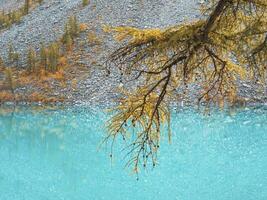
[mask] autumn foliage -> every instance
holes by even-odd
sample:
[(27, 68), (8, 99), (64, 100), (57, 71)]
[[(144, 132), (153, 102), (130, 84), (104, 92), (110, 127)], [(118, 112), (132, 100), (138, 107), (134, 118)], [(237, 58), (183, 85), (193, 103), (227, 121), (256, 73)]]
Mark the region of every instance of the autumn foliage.
[[(129, 137), (134, 138), (130, 146), (129, 156), (132, 156), (128, 164), (134, 164), (134, 169), (137, 173), (140, 164), (146, 166), (149, 160), (155, 165), (161, 136), (164, 132), (164, 124), (168, 127), (168, 135), (171, 136), (169, 106), (172, 99), (183, 99), (195, 93), (197, 104), (203, 103), (207, 105), (232, 106), (238, 99), (239, 83), (243, 81), (253, 81), (264, 86), (266, 82), (267, 64), (267, 4), (266, 0), (213, 0), (207, 2), (201, 9), (204, 17), (195, 21), (178, 25), (165, 29), (141, 29), (130, 27), (107, 28), (106, 31), (113, 32), (117, 41), (122, 42), (122, 46), (110, 55), (108, 69), (115, 66), (125, 75), (132, 77), (132, 81), (138, 81), (140, 85), (130, 92), (125, 89), (121, 89), (122, 98), (118, 101), (118, 106), (113, 111), (114, 115), (111, 119), (108, 127), (110, 131), (107, 139), (111, 139), (112, 144), (119, 135), (126, 139)], [(190, 89), (197, 85), (197, 89)], [(132, 132), (133, 126), (136, 131)]]
[[(64, 98), (59, 96), (55, 97), (50, 97), (53, 92), (53, 83), (55, 83), (61, 87), (66, 87), (67, 76), (70, 79), (75, 71), (70, 69), (68, 58), (74, 44), (75, 38), (79, 36), (79, 33), (87, 30), (87, 24), (79, 24), (75, 16), (71, 16), (66, 24), (65, 32), (61, 39), (48, 45), (41, 43), (39, 52), (33, 48), (29, 47), (26, 58), (27, 63), (26, 68), (19, 67), (19, 61), (20, 55), (15, 50), (12, 45), (9, 46), (8, 55), (8, 67), (4, 66), (4, 62), (1, 58), (0, 74), (6, 78), (2, 81), (0, 81), (0, 103), (9, 101), (14, 102), (18, 102), (22, 101), (29, 102), (33, 102), (52, 103), (64, 101)], [(25, 94), (15, 92), (17, 88), (28, 87), (33, 88)]]
[(42, 3), (43, 0), (25, 0), (24, 5), (20, 8), (19, 9), (8, 12), (5, 12), (3, 9), (0, 13), (0, 29), (9, 28), (12, 24), (20, 22), (22, 17), (28, 14), (30, 10), (37, 6), (38, 4)]

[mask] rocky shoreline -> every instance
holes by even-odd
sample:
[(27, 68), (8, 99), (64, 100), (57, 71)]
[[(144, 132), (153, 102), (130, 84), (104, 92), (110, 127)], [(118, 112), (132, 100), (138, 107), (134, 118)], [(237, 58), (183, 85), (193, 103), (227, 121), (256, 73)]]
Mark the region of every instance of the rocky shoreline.
[[(1, 50), (0, 54), (5, 62), (8, 56), (8, 46), (12, 43), (14, 50), (21, 54), (20, 65), (21, 67), (25, 66), (27, 48), (32, 47), (38, 51), (41, 43), (48, 44), (60, 38), (64, 31), (64, 25), (69, 16), (75, 15), (80, 23), (88, 24), (89, 28), (89, 32), (93, 32), (101, 39), (101, 44), (88, 44), (83, 42), (87, 40), (87, 34), (82, 34), (77, 38), (75, 48), (72, 52), (79, 52), (79, 55), (75, 55), (69, 56), (70, 62), (72, 66), (81, 65), (85, 67), (83, 78), (79, 78), (76, 88), (69, 87), (61, 88), (55, 83), (53, 92), (55, 96), (63, 94), (66, 98), (64, 103), (69, 104), (92, 105), (106, 105), (113, 104), (117, 97), (117, 87), (122, 84), (126, 87), (132, 87), (134, 83), (128, 82), (114, 69), (108, 77), (103, 65), (108, 56), (118, 45), (111, 36), (105, 34), (102, 30), (103, 26), (132, 26), (144, 28), (167, 27), (179, 23), (183, 21), (196, 19), (200, 16), (198, 8), (200, 0), (194, 0), (190, 1), (182, 0), (169, 0), (165, 1), (159, 0), (148, 1), (138, 0), (125, 0), (127, 1), (115, 0), (111, 1), (105, 0), (92, 0), (88, 6), (82, 7), (82, 0), (45, 0), (42, 4), (33, 10), (26, 16), (22, 20), (20, 24), (14, 24), (11, 28), (0, 31), (0, 46)], [(258, 91), (258, 85), (251, 83), (242, 83), (240, 96), (244, 97), (248, 103), (255, 104), (253, 103), (267, 104), (267, 89)], [(4, 0), (0, 0), (0, 10), (18, 7), (24, 2), (22, 1), (12, 0), (8, 1)], [(19, 92), (26, 93), (30, 88), (25, 87), (17, 89)]]

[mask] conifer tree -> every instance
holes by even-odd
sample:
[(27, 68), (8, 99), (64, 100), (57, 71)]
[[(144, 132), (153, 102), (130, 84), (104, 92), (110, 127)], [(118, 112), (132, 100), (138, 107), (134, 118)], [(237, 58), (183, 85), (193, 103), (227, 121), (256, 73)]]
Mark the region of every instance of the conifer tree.
[(19, 65), (19, 53), (18, 52), (14, 52), (13, 57), (13, 61), (15, 64), (17, 68)]
[(6, 14), (4, 10), (1, 11), (0, 16), (0, 29), (7, 28), (11, 26), (11, 25), (20, 21), (22, 16), (28, 14), (30, 9), (32, 6), (32, 4), (39, 3), (43, 2), (41, 1), (43, 0), (26, 0), (24, 1), (24, 5), (23, 7), (16, 10), (10, 11), (7, 13)]
[(25, 14), (28, 14), (29, 13), (30, 5), (30, 0), (25, 0), (24, 9)]
[(58, 60), (60, 55), (59, 51), (59, 47), (57, 43), (54, 43), (50, 45), (48, 49), (48, 67), (49, 71), (54, 72), (58, 70)]
[(68, 21), (65, 26), (65, 30), (62, 39), (62, 43), (66, 46), (66, 50), (68, 51), (71, 50), (74, 40), (75, 36), (76, 38), (80, 32), (80, 29), (79, 24), (77, 20), (76, 16), (71, 16), (68, 20)]
[(64, 34), (62, 38), (62, 42), (66, 47), (66, 48), (68, 52), (71, 48), (73, 43), (73, 37), (75, 37), (71, 35), (70, 28), (68, 27), (71, 27), (67, 24), (66, 23), (65, 30)]
[(72, 37), (74, 37), (78, 35), (80, 31), (79, 29), (79, 25), (77, 19), (77, 17), (75, 16), (71, 16), (69, 19), (68, 24), (70, 33)]
[(8, 54), (8, 59), (10, 63), (13, 63), (14, 62), (15, 52), (12, 44), (9, 45)]
[(68, 51), (70, 51), (72, 47), (73, 43), (72, 39), (69, 33), (66, 35), (66, 40), (65, 43), (67, 52)]
[(4, 73), (5, 71), (5, 82), (7, 85), (7, 86), (13, 95), (14, 96), (14, 100), (16, 100), (15, 97), (16, 99), (15, 94), (15, 82), (14, 82), (12, 69), (10, 67), (6, 67)]
[(29, 48), (27, 58), (27, 63), (28, 71), (33, 72), (37, 72), (36, 58), (36, 54), (34, 49), (33, 48)]
[(4, 66), (4, 62), (1, 56), (0, 57), (0, 67), (3, 67)]
[(8, 59), (10, 64), (14, 64), (15, 62), (16, 66), (18, 66), (19, 58), (19, 53), (14, 50), (13, 45), (9, 45), (8, 55)]
[(40, 50), (40, 63), (43, 68), (44, 66), (44, 68), (47, 72), (48, 68), (47, 59), (47, 50), (42, 42)]
[(66, 37), (69, 33), (70, 35), (70, 32), (68, 24), (65, 24), (64, 31), (64, 33), (62, 37), (62, 43), (65, 44), (66, 42)]
[(89, 0), (83, 0), (82, 5), (83, 3), (83, 7), (87, 6), (89, 4)]
[[(120, 134), (124, 139), (130, 134), (134, 139), (130, 151), (134, 156), (129, 163), (134, 165), (134, 169), (137, 173), (140, 164), (146, 166), (149, 158), (155, 166), (163, 126), (167, 125), (169, 138), (171, 137), (169, 104), (171, 100), (178, 97), (186, 96), (190, 86), (198, 85), (199, 89), (195, 91), (197, 98), (195, 103), (203, 103), (207, 105), (232, 105), (238, 97), (239, 81), (256, 81), (266, 88), (267, 72), (267, 0), (209, 0), (202, 8), (203, 17), (190, 23), (185, 23), (164, 29), (141, 29), (130, 27), (124, 27), (110, 28), (116, 34), (116, 39), (123, 42), (121, 47), (111, 54), (109, 60), (110, 64), (108, 69), (115, 66), (125, 74), (130, 74), (141, 83), (134, 91), (128, 91), (122, 88), (122, 97), (114, 110), (116, 114), (111, 119), (108, 127), (110, 132), (106, 139), (115, 140)], [(131, 131), (133, 127), (137, 129), (136, 133)]]

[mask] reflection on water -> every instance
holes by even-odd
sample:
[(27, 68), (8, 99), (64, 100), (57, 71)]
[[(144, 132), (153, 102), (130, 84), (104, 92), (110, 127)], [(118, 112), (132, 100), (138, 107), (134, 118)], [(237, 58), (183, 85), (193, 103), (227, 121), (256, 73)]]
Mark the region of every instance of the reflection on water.
[(124, 153), (119, 151), (123, 145), (118, 143), (115, 161), (111, 165), (108, 155), (108, 150), (102, 149), (99, 152), (97, 148), (105, 133), (104, 126), (107, 117), (104, 112), (82, 107), (65, 108), (15, 107), (0, 108), (0, 199), (25, 200), (43, 200), (64, 199), (68, 200), (99, 199), (133, 200), (138, 199), (159, 199), (204, 200), (208, 199), (219, 200), (264, 200), (267, 196), (267, 112), (266, 108), (243, 109), (234, 113), (224, 112), (215, 112), (208, 116), (203, 115), (191, 110), (179, 111), (174, 111), (172, 120), (173, 140), (171, 145), (167, 145), (167, 137), (163, 138), (159, 158), (159, 164), (154, 170), (148, 169), (142, 172), (139, 182), (128, 170), (123, 168), (125, 163), (120, 159)]

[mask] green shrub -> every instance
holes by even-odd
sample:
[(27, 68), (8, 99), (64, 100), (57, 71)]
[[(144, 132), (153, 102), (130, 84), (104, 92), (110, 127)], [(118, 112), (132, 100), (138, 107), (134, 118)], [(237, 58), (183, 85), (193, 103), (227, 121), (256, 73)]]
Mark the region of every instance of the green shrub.
[(82, 3), (83, 7), (87, 6), (89, 4), (89, 0), (83, 0)]

